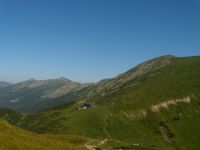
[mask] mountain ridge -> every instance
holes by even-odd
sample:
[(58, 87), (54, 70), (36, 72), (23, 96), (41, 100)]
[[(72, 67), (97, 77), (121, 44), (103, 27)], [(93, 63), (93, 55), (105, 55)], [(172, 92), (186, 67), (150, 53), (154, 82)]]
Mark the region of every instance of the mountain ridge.
[(68, 102), (75, 100), (92, 98), (92, 97), (105, 95), (107, 92), (111, 93), (116, 91), (123, 87), (126, 83), (151, 70), (155, 69), (159, 69), (159, 68), (169, 64), (175, 57), (171, 55), (166, 55), (159, 57), (155, 58), (140, 64), (134, 67), (128, 71), (117, 76), (113, 78), (108, 79), (104, 79), (96, 83), (87, 84), (83, 84), (69, 80), (69, 79), (62, 77), (56, 79), (40, 80), (32, 79), (17, 83), (12, 85), (13, 86), (6, 87), (0, 91), (0, 106), (14, 109), (19, 111), (30, 112), (34, 112), (42, 109), (47, 108)]
[(0, 106), (5, 107), (12, 108), (18, 110), (28, 110), (32, 108), (30, 107), (34, 107), (33, 104), (35, 103), (35, 107), (40, 107), (40, 103), (49, 98), (51, 103), (51, 99), (52, 99), (61, 95), (67, 93), (76, 88), (80, 86), (81, 86), (81, 84), (76, 82), (71, 81), (67, 79), (61, 78), (58, 79), (40, 80), (38, 80), (32, 79), (17, 83), (7, 87), (1, 89), (0, 92)]

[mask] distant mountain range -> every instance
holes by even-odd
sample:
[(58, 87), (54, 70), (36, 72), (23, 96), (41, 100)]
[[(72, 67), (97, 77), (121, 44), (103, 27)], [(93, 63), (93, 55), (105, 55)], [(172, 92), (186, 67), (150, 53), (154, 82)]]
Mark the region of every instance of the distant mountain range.
[[(43, 80), (37, 80), (33, 79), (22, 82), (15, 84), (0, 84), (2, 85), (0, 91), (0, 106), (3, 107), (11, 108), (19, 111), (30, 112), (39, 110), (43, 108), (54, 106), (58, 104), (60, 104), (55, 101), (54, 103), (54, 99), (63, 95), (65, 95), (69, 93), (78, 89), (80, 89), (85, 86), (85, 85), (75, 82), (69, 80), (65, 78), (57, 78), (59, 79)], [(67, 99), (60, 103), (66, 102), (69, 100)]]

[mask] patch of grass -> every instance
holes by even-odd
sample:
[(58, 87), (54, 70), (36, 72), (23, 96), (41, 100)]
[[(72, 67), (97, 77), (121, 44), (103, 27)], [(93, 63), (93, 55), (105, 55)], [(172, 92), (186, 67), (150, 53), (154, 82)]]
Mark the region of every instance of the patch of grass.
[(7, 122), (0, 120), (0, 149), (3, 150), (62, 150), (74, 150), (74, 149), (79, 150), (83, 150), (86, 148), (82, 145), (88, 140), (77, 136), (73, 136), (55, 135), (41, 135), (22, 130), (13, 126), (8, 124)]

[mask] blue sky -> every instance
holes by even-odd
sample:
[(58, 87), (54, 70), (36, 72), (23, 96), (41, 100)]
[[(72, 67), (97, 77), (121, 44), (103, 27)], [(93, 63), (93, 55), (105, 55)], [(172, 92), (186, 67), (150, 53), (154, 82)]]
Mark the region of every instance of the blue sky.
[(55, 78), (63, 76), (76, 81), (83, 82), (90, 82), (97, 81), (104, 78), (112, 77), (129, 69), (137, 64), (154, 57), (167, 54), (172, 54), (178, 56), (200, 55), (200, 0), (0, 0), (0, 80), (13, 82), (17, 82), (31, 78), (42, 79)]

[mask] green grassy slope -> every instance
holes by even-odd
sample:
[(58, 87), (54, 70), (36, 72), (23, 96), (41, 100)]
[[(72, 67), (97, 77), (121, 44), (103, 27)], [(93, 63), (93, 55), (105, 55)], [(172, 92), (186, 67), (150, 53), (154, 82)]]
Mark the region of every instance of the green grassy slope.
[[(91, 109), (81, 110), (76, 110), (75, 108), (80, 107), (82, 102), (81, 101), (58, 107), (49, 110), (28, 115), (21, 115), (14, 124), (23, 128), (40, 133), (62, 133), (76, 135), (98, 139), (110, 139), (107, 146), (118, 147), (122, 146), (127, 147), (132, 144), (139, 145), (145, 148), (150, 149), (156, 148), (164, 150), (177, 149), (184, 150), (185, 149), (197, 150), (200, 146), (198, 139), (200, 139), (200, 129), (195, 126), (200, 124), (200, 73), (200, 57), (188, 57), (186, 58), (176, 58), (169, 64), (162, 68), (148, 72), (130, 81), (123, 86), (118, 91), (114, 92), (88, 100), (93, 103), (94, 103), (95, 107)], [(166, 107), (162, 107), (157, 111), (152, 111), (152, 106), (158, 106), (164, 102), (177, 99), (181, 101), (189, 95), (191, 102), (174, 102)], [(116, 144), (117, 140), (120, 144)]]
[(0, 120), (0, 150), (62, 150), (75, 150), (73, 149), (80, 150), (84, 150), (85, 148), (83, 145), (84, 142), (86, 142), (85, 139), (79, 137), (73, 136), (75, 137), (70, 137), (58, 135), (41, 135), (22, 130), (11, 125), (4, 121)]

